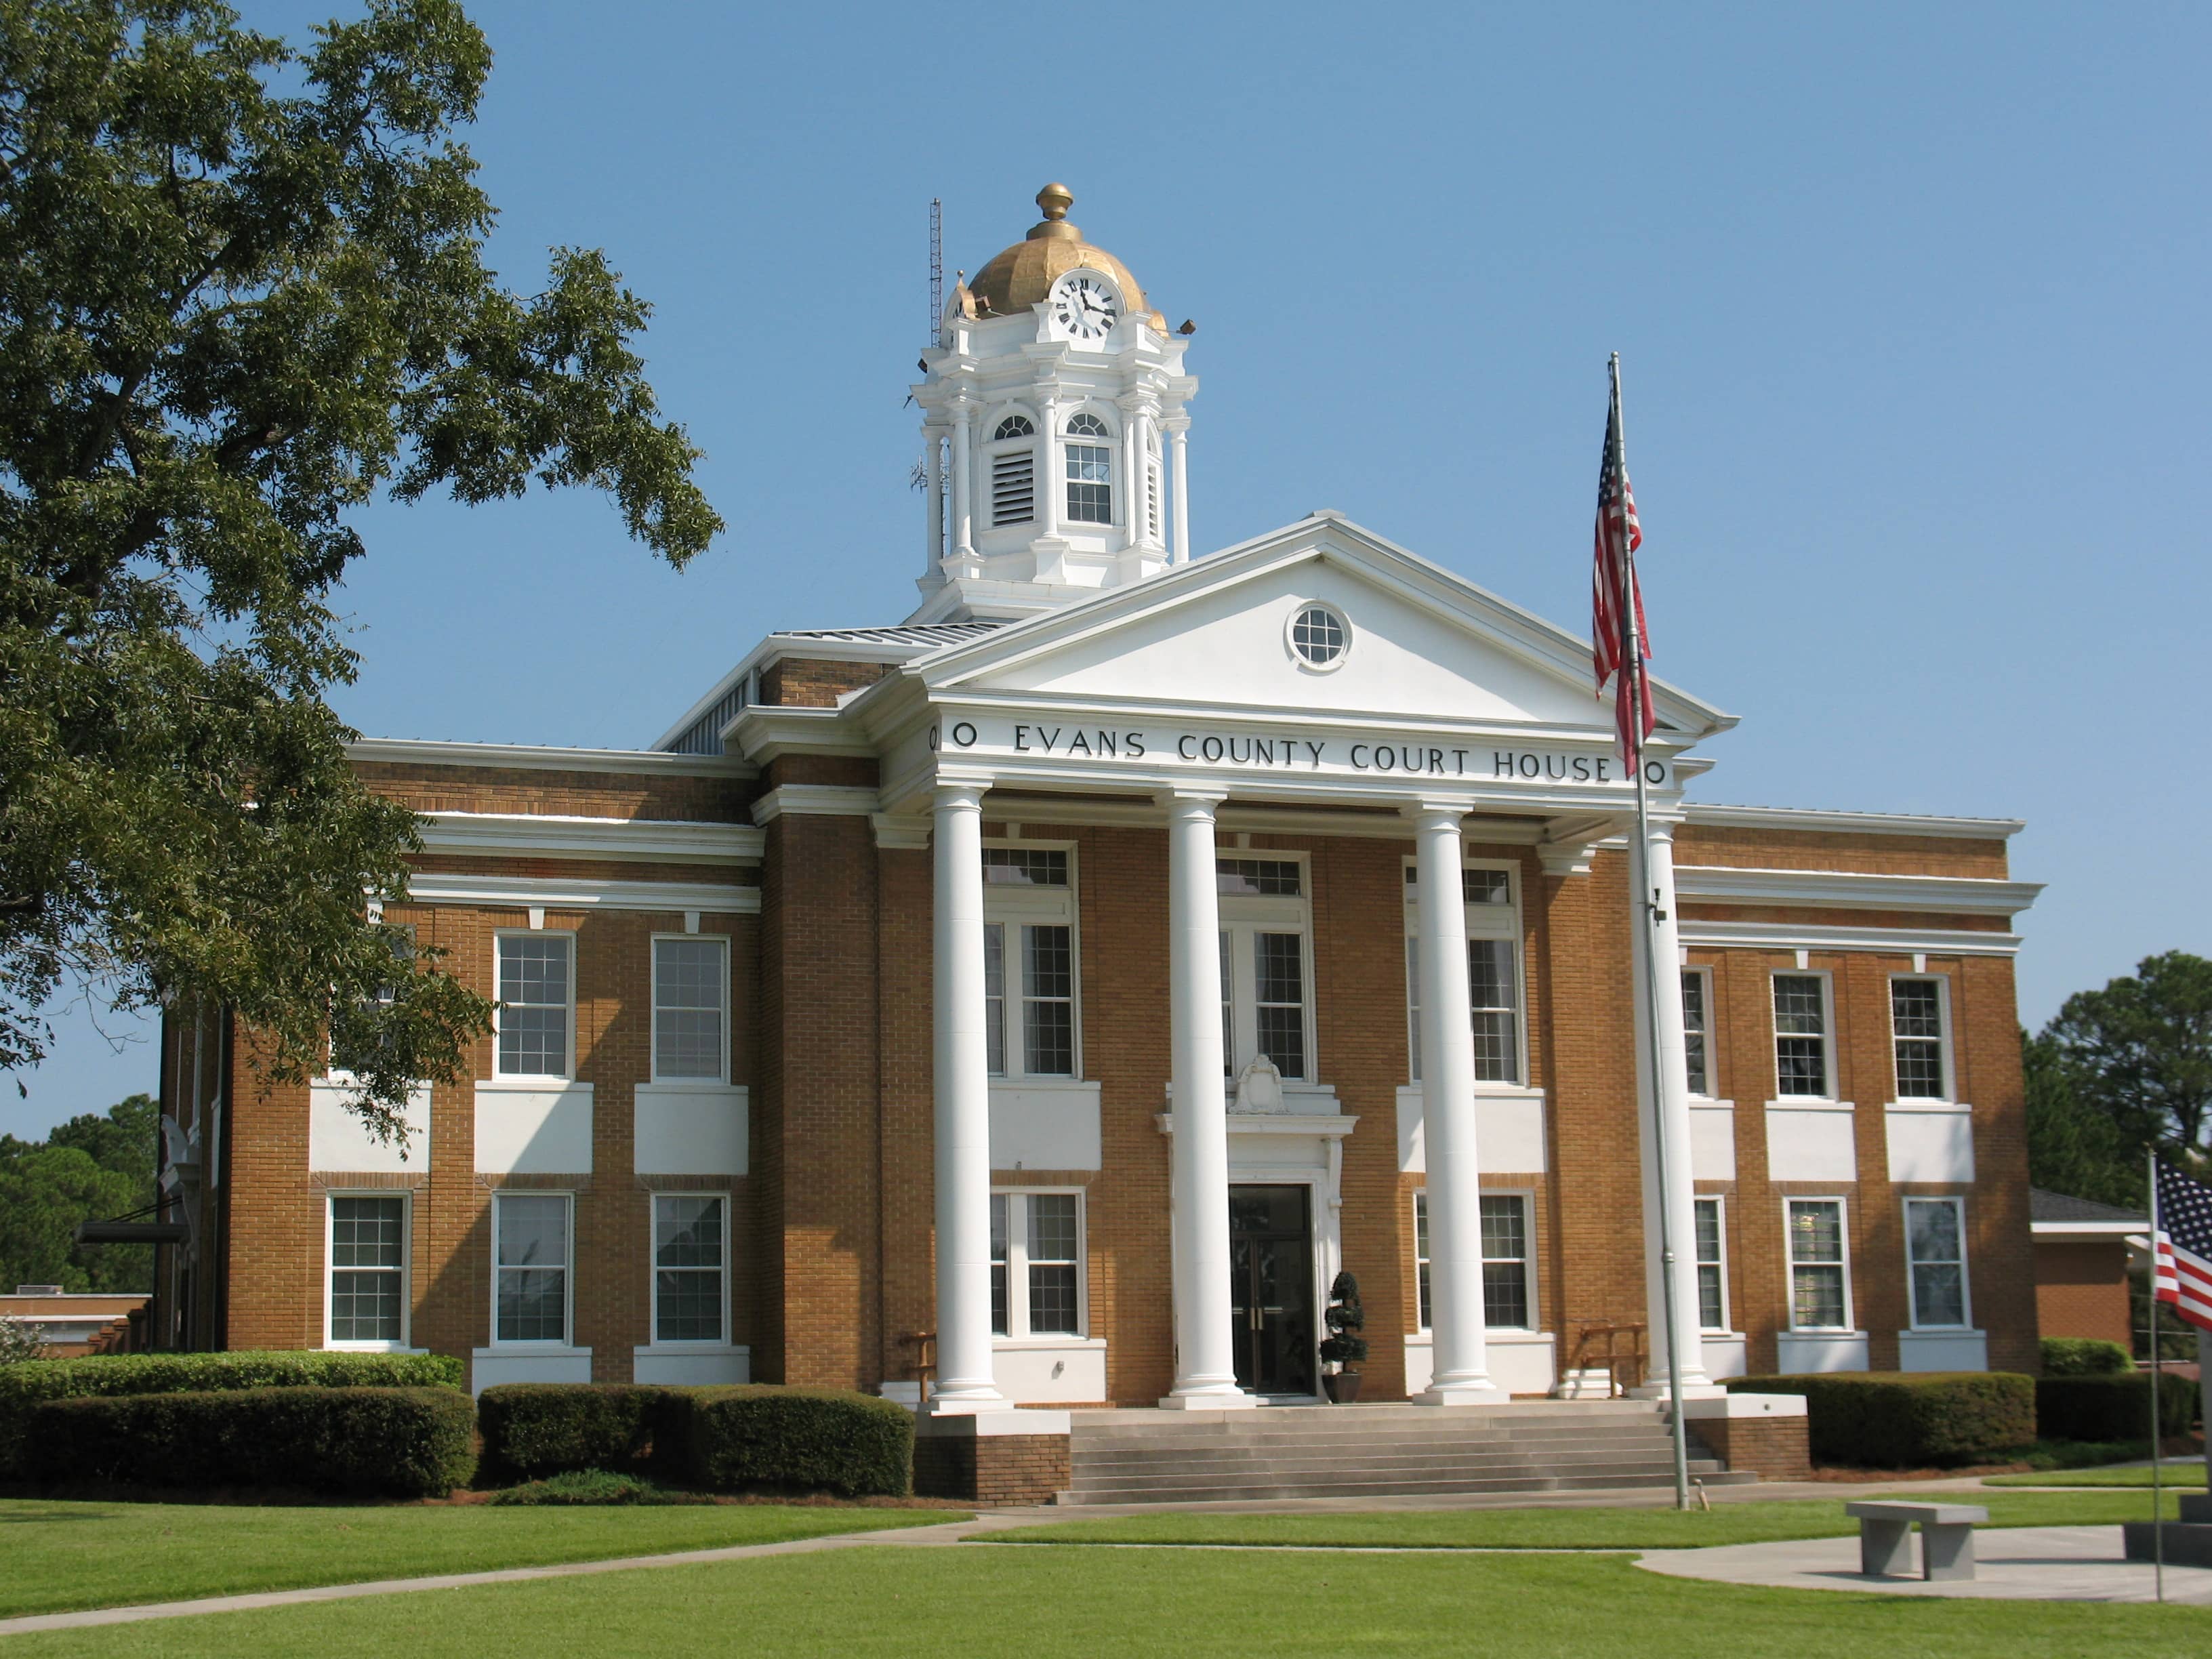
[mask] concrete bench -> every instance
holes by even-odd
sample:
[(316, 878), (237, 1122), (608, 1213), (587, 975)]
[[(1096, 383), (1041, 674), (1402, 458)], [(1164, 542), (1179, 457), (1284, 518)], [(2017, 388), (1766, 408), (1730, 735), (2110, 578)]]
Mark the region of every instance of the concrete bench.
[(1976, 1576), (1972, 1528), (1989, 1518), (1987, 1508), (1965, 1504), (1874, 1500), (1846, 1503), (1845, 1514), (1860, 1521), (1861, 1572), (1870, 1577), (1910, 1576), (1910, 1533), (1917, 1522), (1922, 1533), (1922, 1577), (1929, 1581), (1972, 1580)]

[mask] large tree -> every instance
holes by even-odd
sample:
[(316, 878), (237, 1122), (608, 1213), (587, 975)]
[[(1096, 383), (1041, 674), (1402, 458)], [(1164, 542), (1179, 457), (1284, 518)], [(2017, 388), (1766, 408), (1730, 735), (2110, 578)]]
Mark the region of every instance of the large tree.
[(82, 1115), (56, 1127), (43, 1144), (0, 1135), (0, 1292), (22, 1283), (56, 1284), (77, 1291), (145, 1291), (152, 1289), (153, 1248), (144, 1245), (78, 1246), (73, 1232), (80, 1222), (127, 1214), (149, 1204), (155, 1196), (157, 1104), (150, 1095), (128, 1097), (104, 1115)]
[(117, 1005), (219, 1003), (258, 1029), (260, 1061), (280, 1081), (322, 1069), (332, 1048), (360, 1080), (359, 1109), (387, 1133), (412, 1082), (456, 1075), (490, 1007), (378, 921), (374, 898), (403, 890), (414, 818), (362, 787), (343, 754), (351, 733), (324, 700), (356, 670), (330, 604), (362, 546), (348, 514), (376, 496), (489, 501), (543, 483), (608, 491), (635, 540), (680, 568), (722, 527), (690, 477), (698, 453), (660, 413), (632, 343), (649, 314), (598, 252), (557, 248), (539, 292), (511, 293), (483, 261), (495, 213), (455, 133), (472, 119), (491, 56), (455, 0), (380, 0), (297, 52), (208, 0), (0, 0), (0, 1071), (35, 1065), (52, 1036), (40, 1012), (64, 986), (99, 983)]

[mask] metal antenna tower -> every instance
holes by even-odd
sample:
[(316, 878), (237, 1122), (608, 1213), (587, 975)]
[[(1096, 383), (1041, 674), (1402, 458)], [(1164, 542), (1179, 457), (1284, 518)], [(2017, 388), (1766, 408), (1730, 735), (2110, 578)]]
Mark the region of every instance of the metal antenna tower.
[(939, 341), (942, 327), (944, 302), (942, 270), (942, 218), (941, 198), (933, 198), (930, 207), (930, 313), (925, 338), (933, 345)]

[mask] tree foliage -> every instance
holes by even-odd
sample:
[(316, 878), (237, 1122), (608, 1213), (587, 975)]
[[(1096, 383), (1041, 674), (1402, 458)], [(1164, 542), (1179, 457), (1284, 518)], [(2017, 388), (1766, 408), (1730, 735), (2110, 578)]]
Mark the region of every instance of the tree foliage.
[(590, 486), (612, 496), (632, 537), (679, 568), (722, 527), (690, 477), (697, 451), (660, 413), (632, 343), (649, 314), (597, 251), (556, 249), (541, 292), (510, 293), (483, 260), (495, 213), (455, 133), (472, 119), (491, 58), (456, 0), (374, 0), (359, 21), (326, 25), (304, 52), (252, 31), (212, 0), (0, 0), (0, 1070), (34, 1065), (52, 1036), (40, 1011), (64, 984), (101, 981), (120, 1007), (169, 997), (228, 1006), (264, 1035), (256, 1052), (279, 1080), (321, 1070), (334, 1046), (372, 1125), (388, 1133), (413, 1082), (455, 1076), (490, 1006), (377, 922), (371, 898), (403, 891), (415, 820), (360, 785), (325, 694), (356, 672), (330, 601), (362, 544), (348, 514), (376, 496), (483, 501), (543, 486)]
[(76, 1246), (73, 1230), (82, 1221), (127, 1214), (150, 1203), (155, 1195), (158, 1105), (151, 1096), (138, 1093), (119, 1103), (105, 1115), (81, 1115), (54, 1128), (45, 1142), (27, 1142), (0, 1134), (0, 1291), (24, 1283), (58, 1284), (72, 1291), (146, 1292), (153, 1288), (151, 1245)]

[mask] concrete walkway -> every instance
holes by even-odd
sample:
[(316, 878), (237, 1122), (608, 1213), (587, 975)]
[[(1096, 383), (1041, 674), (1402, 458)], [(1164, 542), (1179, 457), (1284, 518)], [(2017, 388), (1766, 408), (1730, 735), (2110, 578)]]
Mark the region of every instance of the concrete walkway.
[[(1966, 1598), (2146, 1602), (2154, 1599), (2154, 1566), (2123, 1559), (2120, 1526), (1976, 1528), (1977, 1576), (1972, 1581), (1929, 1583), (1916, 1577), (1868, 1577), (1859, 1572), (1859, 1543), (1856, 1536), (1650, 1552), (1637, 1563), (1644, 1570), (1668, 1576), (1766, 1587), (1869, 1591), (1890, 1595)], [(2212, 1568), (2168, 1566), (2164, 1573), (2166, 1601), (2212, 1607)]]

